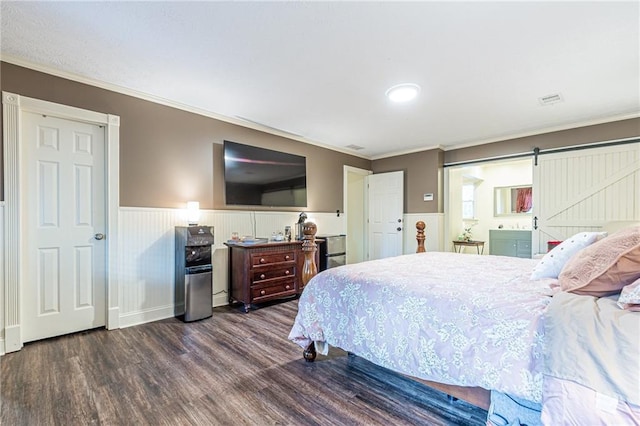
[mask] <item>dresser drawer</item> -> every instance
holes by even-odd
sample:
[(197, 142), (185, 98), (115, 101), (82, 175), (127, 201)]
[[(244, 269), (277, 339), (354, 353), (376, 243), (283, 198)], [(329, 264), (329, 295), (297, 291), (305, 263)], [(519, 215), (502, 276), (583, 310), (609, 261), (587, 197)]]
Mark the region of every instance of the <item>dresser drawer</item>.
[(251, 255), (251, 263), (253, 267), (258, 266), (284, 262), (292, 262), (296, 259), (295, 255), (295, 251), (288, 251), (269, 253), (260, 253)]
[(272, 266), (267, 268), (255, 268), (253, 274), (252, 279), (252, 283), (256, 284), (262, 281), (276, 279), (281, 278), (294, 277), (296, 274), (296, 269), (294, 264), (283, 267), (279, 267), (277, 268)]
[(258, 302), (261, 300), (277, 296), (278, 297), (290, 295), (295, 295), (296, 293), (295, 283), (293, 277), (290, 278), (269, 282), (268, 285), (251, 285), (251, 297), (253, 301)]

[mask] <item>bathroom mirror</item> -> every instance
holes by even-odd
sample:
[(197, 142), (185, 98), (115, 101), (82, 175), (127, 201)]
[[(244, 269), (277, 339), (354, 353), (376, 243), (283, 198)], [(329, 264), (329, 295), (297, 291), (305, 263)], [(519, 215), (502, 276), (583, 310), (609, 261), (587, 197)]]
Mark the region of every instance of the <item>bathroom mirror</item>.
[(529, 185), (524, 185), (520, 186), (496, 187), (494, 189), (494, 216), (507, 216), (514, 215), (531, 214), (532, 204), (532, 187)]

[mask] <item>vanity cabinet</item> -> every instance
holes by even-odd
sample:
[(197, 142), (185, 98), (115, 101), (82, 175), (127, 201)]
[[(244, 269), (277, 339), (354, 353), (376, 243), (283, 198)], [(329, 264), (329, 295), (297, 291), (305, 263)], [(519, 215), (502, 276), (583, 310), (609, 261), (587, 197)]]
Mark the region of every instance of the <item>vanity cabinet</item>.
[(532, 249), (532, 234), (530, 230), (490, 230), (490, 254), (494, 255), (498, 255), (525, 258), (531, 258)]
[[(304, 255), (301, 241), (293, 241), (289, 242), (274, 242), (254, 244), (239, 243), (235, 244), (226, 244), (229, 248), (229, 295), (230, 303), (235, 302), (243, 303), (245, 312), (249, 311), (252, 304), (293, 297), (301, 293), (303, 289), (302, 280), (302, 271), (304, 263)], [(318, 252), (316, 251), (316, 264), (318, 264)]]

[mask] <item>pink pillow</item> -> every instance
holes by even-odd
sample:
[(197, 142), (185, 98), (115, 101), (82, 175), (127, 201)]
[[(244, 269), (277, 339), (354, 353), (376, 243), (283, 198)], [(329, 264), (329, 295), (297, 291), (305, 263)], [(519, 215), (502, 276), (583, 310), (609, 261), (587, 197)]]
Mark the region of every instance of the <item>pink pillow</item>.
[(566, 263), (558, 278), (562, 290), (575, 293), (600, 297), (618, 293), (625, 286), (640, 278), (640, 226), (623, 229), (581, 250)]
[(543, 256), (539, 263), (533, 269), (530, 279), (535, 280), (543, 278), (557, 278), (567, 261), (579, 251), (599, 240), (607, 236), (607, 232), (580, 232), (565, 240)]
[(617, 303), (620, 308), (629, 310), (634, 311), (640, 311), (640, 279), (639, 279), (628, 285), (623, 288)]

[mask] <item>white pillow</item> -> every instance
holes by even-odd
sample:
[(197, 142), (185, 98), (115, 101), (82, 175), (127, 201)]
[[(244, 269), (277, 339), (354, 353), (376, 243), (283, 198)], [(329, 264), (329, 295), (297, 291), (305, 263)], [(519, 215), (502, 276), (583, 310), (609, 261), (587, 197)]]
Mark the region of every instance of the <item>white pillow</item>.
[(581, 232), (565, 240), (546, 254), (534, 268), (530, 278), (532, 280), (536, 280), (544, 278), (557, 278), (568, 260), (579, 251), (602, 238), (608, 234), (605, 232)]

